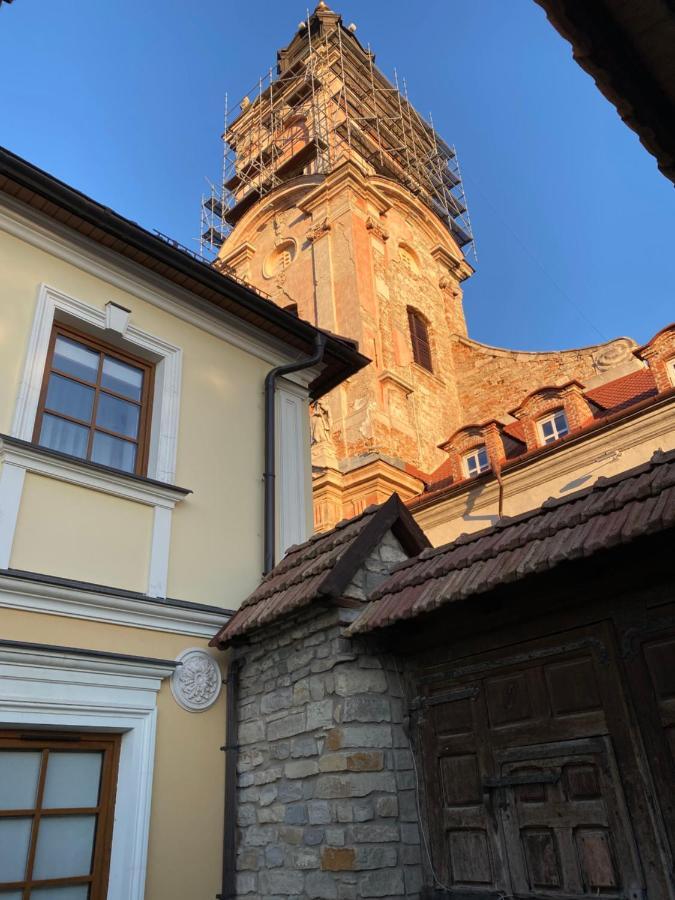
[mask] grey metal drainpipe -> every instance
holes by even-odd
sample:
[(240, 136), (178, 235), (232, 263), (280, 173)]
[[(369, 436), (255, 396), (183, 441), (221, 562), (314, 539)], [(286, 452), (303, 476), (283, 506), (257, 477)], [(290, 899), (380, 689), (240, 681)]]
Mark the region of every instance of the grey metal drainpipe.
[(276, 424), (275, 411), (275, 394), (276, 382), (279, 377), (311, 367), (321, 362), (323, 358), (326, 344), (326, 335), (317, 332), (315, 339), (315, 351), (313, 355), (296, 362), (276, 367), (268, 372), (265, 379), (265, 456), (264, 487), (264, 557), (263, 574), (265, 575), (275, 566), (276, 546), (276, 492), (275, 488), (276, 466), (275, 428)]
[(225, 753), (225, 792), (222, 873), (221, 892), (216, 895), (217, 900), (234, 900), (236, 896), (236, 824), (237, 806), (236, 801), (238, 734), (237, 722), (238, 672), (241, 664), (233, 649), (226, 680), (226, 712), (225, 745), (221, 748)]

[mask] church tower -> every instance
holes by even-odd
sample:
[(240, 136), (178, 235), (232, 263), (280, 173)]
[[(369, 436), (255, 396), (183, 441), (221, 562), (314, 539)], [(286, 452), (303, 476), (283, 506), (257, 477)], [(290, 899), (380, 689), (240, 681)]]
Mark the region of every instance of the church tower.
[(466, 335), (461, 284), (473, 271), (461, 249), (471, 242), (454, 152), (375, 65), (373, 54), (359, 43), (353, 27), (321, 2), (277, 57), (277, 67), (241, 103), (223, 135), (229, 155), (222, 195), (205, 202), (217, 222), (208, 237), (225, 236), (214, 264), (267, 292), (272, 301), (326, 330), (354, 340), (373, 363), (321, 401), (312, 412), (315, 524), (320, 531), (397, 491), (405, 499), (420, 491), (416, 471), (433, 471), (447, 456), (437, 447), (462, 421), (451, 346), (453, 335)]

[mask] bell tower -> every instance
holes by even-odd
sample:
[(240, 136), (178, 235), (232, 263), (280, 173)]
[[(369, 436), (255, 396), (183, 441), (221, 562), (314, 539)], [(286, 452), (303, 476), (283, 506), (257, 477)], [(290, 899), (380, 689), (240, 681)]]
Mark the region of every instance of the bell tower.
[(204, 208), (214, 217), (206, 237), (219, 247), (214, 263), (266, 292), (274, 302), (326, 330), (354, 340), (373, 363), (319, 402), (312, 413), (315, 519), (316, 529), (324, 529), (397, 491), (404, 499), (417, 493), (421, 485), (415, 471), (434, 469), (446, 456), (437, 446), (460, 424), (460, 408), (451, 349), (452, 335), (466, 335), (461, 284), (473, 271), (462, 251), (471, 240), (455, 155), (407, 100), (406, 88), (390, 82), (376, 67), (374, 55), (357, 40), (355, 28), (321, 2), (277, 56), (277, 65), (240, 104), (224, 135), (227, 157), (222, 195), (210, 197)]

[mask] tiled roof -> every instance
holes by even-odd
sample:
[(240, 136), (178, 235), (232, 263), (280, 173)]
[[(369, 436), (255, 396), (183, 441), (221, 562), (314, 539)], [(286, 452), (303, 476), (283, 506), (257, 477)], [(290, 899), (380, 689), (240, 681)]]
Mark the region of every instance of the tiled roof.
[(547, 501), (541, 508), (501, 522), (481, 532), (461, 536), (452, 543), (440, 548), (422, 552), (416, 559), (400, 564), (371, 595), (372, 602), (350, 628), (350, 633), (366, 632), (430, 612), (446, 604), (488, 591), (506, 583), (549, 570), (566, 561), (589, 556), (598, 551), (629, 543), (639, 536), (675, 527), (675, 450), (665, 453), (658, 451), (650, 462), (610, 478), (601, 478), (590, 488), (561, 499)]
[[(600, 408), (596, 415), (585, 424), (596, 424), (601, 420), (659, 394), (653, 375), (649, 369), (641, 369), (584, 392), (586, 398)], [(448, 458), (439, 467), (423, 479), (425, 483), (425, 491), (408, 501), (408, 505), (412, 507), (438, 493), (445, 493), (447, 489), (466, 483), (468, 479), (452, 482), (452, 462)], [(522, 447), (516, 444), (507, 450), (506, 459), (510, 462), (531, 453), (527, 449), (524, 429), (520, 420), (503, 425), (503, 433), (518, 442)]]
[(639, 402), (658, 393), (654, 377), (648, 369), (638, 370), (622, 377), (585, 392), (585, 397), (605, 410), (614, 410), (625, 405)]
[(290, 548), (284, 558), (263, 580), (211, 642), (211, 646), (224, 647), (232, 640), (277, 620), (322, 598), (334, 599), (339, 597), (369, 553), (390, 528), (409, 554), (414, 555), (430, 545), (428, 540), (395, 493), (383, 504), (369, 507), (359, 516), (339, 523), (329, 532), (316, 534), (304, 543)]

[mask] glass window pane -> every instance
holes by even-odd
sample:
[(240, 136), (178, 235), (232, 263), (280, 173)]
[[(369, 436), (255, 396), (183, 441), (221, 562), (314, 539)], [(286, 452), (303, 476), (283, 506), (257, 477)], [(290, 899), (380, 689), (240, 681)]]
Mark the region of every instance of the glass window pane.
[(56, 340), (53, 361), (53, 367), (66, 373), (94, 383), (97, 379), (100, 354), (93, 350), (79, 343), (59, 335)]
[(92, 460), (105, 465), (128, 472), (133, 472), (135, 467), (136, 449), (135, 445), (126, 441), (97, 431), (94, 438), (92, 454)]
[(560, 411), (561, 412), (556, 413), (554, 420), (558, 436), (563, 436), (568, 433), (568, 426), (566, 416), (564, 412)]
[(55, 816), (43, 817), (40, 822), (33, 873), (33, 879), (63, 878), (90, 874), (96, 821), (96, 815), (77, 815), (73, 816)]
[(140, 407), (102, 392), (99, 396), (99, 400), (97, 409), (96, 424), (108, 429), (134, 438), (137, 436), (138, 430)]
[(42, 806), (47, 809), (62, 808), (95, 807), (98, 803), (102, 756), (100, 752), (59, 752), (52, 751), (49, 755)]
[(65, 453), (84, 458), (86, 454), (89, 429), (84, 426), (75, 424), (51, 415), (45, 414), (42, 421), (39, 444), (46, 447)]
[(95, 390), (59, 375), (53, 374), (50, 376), (45, 405), (48, 409), (89, 422), (91, 418)]
[(0, 809), (7, 810), (15, 810), (30, 809), (34, 807), (35, 803), (41, 756), (41, 752), (3, 751), (0, 754)]
[[(31, 900), (86, 900), (89, 896), (89, 885), (68, 885), (70, 886), (33, 888), (30, 895)], [(0, 900), (5, 900), (4, 895), (0, 894)], [(21, 894), (16, 894), (17, 898), (21, 898)]]
[(23, 895), (21, 891), (10, 891), (8, 892), (0, 891), (0, 900), (23, 900)]
[(101, 382), (102, 386), (109, 388), (114, 391), (135, 400), (140, 401), (143, 381), (143, 370), (107, 356), (104, 359)]
[(28, 817), (23, 818), (0, 818), (0, 877), (2, 881), (11, 882), (24, 880), (30, 838), (32, 818)]

